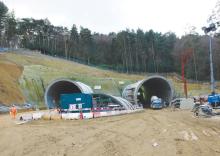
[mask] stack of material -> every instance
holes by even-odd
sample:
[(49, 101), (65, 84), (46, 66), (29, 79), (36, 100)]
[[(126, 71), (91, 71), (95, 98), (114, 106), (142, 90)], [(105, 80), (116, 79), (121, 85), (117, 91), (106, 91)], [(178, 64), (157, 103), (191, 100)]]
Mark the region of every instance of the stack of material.
[(61, 113), (60, 115), (59, 112), (56, 110), (54, 110), (43, 114), (42, 117), (42, 119), (47, 120), (58, 120), (62, 119)]
[(194, 105), (194, 102), (192, 98), (186, 98), (188, 99), (184, 98), (181, 98), (180, 105), (180, 109), (193, 109)]
[(48, 113), (46, 113), (42, 115), (42, 119), (45, 120), (51, 120), (51, 115)]
[(51, 120), (61, 120), (62, 118), (61, 114), (51, 114), (51, 118), (50, 116)]

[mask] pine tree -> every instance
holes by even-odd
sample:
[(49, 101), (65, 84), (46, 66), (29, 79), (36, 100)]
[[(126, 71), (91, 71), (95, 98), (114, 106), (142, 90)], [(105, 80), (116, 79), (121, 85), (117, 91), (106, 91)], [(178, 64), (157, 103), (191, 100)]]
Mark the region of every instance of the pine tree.
[(70, 45), (71, 43), (70, 48), (71, 52), (70, 53), (71, 57), (76, 58), (78, 56), (79, 46), (79, 36), (76, 25), (74, 24), (72, 27), (70, 34)]
[(5, 24), (5, 23), (7, 16), (8, 8), (1, 0), (0, 3), (0, 47), (2, 44), (2, 37)]
[(17, 25), (15, 18), (14, 12), (10, 13), (7, 17), (5, 27), (5, 36), (7, 41), (7, 45), (10, 47), (14, 47), (15, 46), (16, 38), (15, 39), (16, 35), (16, 23)]

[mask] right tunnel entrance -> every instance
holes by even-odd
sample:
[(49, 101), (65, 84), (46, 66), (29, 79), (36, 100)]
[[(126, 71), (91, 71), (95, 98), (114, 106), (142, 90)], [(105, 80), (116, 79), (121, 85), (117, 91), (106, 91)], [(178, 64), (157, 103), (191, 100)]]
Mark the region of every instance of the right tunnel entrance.
[(134, 105), (138, 106), (136, 107), (142, 106), (145, 108), (149, 108), (151, 103), (151, 98), (152, 96), (156, 96), (162, 99), (162, 102), (164, 102), (168, 105), (171, 101), (173, 97), (173, 88), (169, 81), (164, 77), (158, 75), (156, 76), (152, 76), (148, 78), (129, 85), (124, 88), (122, 95), (127, 100)]
[(172, 93), (172, 89), (169, 83), (166, 79), (159, 77), (154, 77), (149, 79), (148, 79), (143, 82), (139, 87), (137, 97), (137, 101), (142, 104), (144, 108), (149, 108), (151, 103), (151, 98), (152, 96), (156, 96), (162, 99), (163, 101), (164, 102), (169, 103), (171, 99)]

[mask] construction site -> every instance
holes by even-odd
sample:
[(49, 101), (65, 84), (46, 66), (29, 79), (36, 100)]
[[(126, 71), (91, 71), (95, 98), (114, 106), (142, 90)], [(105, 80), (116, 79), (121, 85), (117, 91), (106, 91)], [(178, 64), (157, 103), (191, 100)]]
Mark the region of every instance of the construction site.
[[(203, 104), (212, 102), (207, 93), (210, 89), (209, 83), (201, 83), (189, 82), (185, 84), (182, 78), (175, 74), (137, 75), (123, 74), (91, 67), (62, 59), (44, 55), (35, 51), (23, 50), (18, 51), (8, 52), (0, 55), (1, 71), (5, 75), (0, 78), (1, 85), (7, 84), (7, 87), (1, 86), (1, 103), (5, 104), (0, 106), (2, 114), (0, 117), (1, 141), (0, 145), (1, 155), (80, 155), (155, 155), (192, 155), (220, 155), (219, 145), (220, 131), (220, 116), (218, 116), (218, 101), (215, 101), (211, 113)], [(16, 119), (11, 119), (9, 112), (12, 102), (17, 109)], [(197, 108), (195, 112), (195, 105), (199, 105)], [(215, 92), (219, 92), (218, 87)], [(12, 98), (4, 98), (8, 96)]]
[(113, 0), (105, 1), (97, 0), (89, 1), (65, 0), (61, 1), (55, 0), (39, 1), (22, 0), (18, 1), (10, 0), (0, 0), (0, 140), (0, 156), (114, 156), (220, 156), (220, 31), (220, 0), (214, 0), (192, 1), (188, 0), (180, 1), (171, 0), (167, 1), (158, 0), (154, 1), (138, 0)]

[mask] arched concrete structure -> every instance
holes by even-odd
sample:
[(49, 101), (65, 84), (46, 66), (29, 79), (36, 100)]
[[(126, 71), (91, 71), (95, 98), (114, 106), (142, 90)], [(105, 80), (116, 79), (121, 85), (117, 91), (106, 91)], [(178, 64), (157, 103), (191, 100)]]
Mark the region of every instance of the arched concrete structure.
[(59, 107), (60, 97), (61, 94), (76, 93), (85, 93), (89, 94), (93, 93), (93, 90), (88, 86), (80, 82), (74, 81), (67, 79), (59, 79), (50, 83), (50, 84), (47, 88), (45, 92), (45, 93), (44, 97), (46, 106), (50, 109), (52, 109), (58, 107)]
[[(103, 103), (107, 108), (108, 106), (108, 104), (112, 104), (119, 105), (125, 109), (126, 110), (133, 110), (135, 109), (133, 105), (128, 101), (125, 99), (120, 97), (114, 96), (107, 94), (100, 93), (96, 93), (92, 94), (92, 95), (94, 99), (99, 98), (104, 99), (102, 100), (109, 99), (108, 102), (103, 102)], [(96, 102), (98, 101), (97, 99)], [(95, 105), (97, 105), (96, 103)]]
[(137, 81), (139, 82), (127, 86), (123, 91), (122, 96), (133, 104), (135, 105), (139, 105), (142, 104), (144, 108), (146, 108), (150, 107), (150, 102), (151, 96), (157, 96), (163, 100), (165, 102), (170, 103), (173, 97), (173, 88), (170, 82), (165, 78), (161, 76), (152, 76), (148, 78), (140, 81)]

